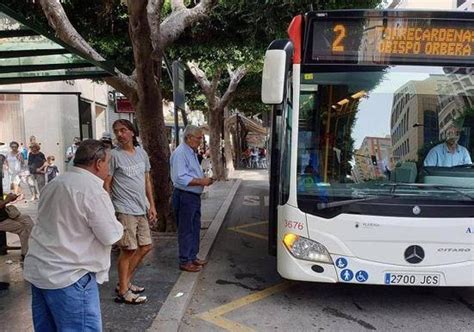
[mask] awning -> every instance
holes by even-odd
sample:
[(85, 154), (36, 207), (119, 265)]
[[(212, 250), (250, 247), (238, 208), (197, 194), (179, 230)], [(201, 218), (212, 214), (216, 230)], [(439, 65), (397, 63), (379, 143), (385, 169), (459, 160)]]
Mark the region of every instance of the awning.
[(267, 129), (256, 122), (248, 118), (241, 114), (237, 115), (234, 114), (227, 119), (226, 120), (226, 125), (232, 126), (236, 126), (236, 122), (239, 120), (244, 127), (245, 127), (247, 131), (258, 134), (262, 135), (266, 135), (267, 133)]
[(84, 78), (97, 78), (114, 75), (114, 67), (111, 62), (103, 61), (99, 62), (83, 57), (78, 51), (33, 25), (20, 15), (4, 5), (0, 3), (0, 84), (9, 84), (61, 80), (68, 80)]

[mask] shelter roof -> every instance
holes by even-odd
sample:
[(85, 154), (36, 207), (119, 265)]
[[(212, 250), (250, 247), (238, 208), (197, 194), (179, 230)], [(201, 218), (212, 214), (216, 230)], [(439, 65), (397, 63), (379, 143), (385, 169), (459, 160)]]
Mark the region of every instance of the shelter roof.
[(77, 79), (84, 78), (99, 78), (114, 75), (114, 67), (111, 62), (103, 61), (95, 61), (84, 56), (80, 52), (39, 28), (5, 5), (0, 4), (0, 84), (8, 84)]

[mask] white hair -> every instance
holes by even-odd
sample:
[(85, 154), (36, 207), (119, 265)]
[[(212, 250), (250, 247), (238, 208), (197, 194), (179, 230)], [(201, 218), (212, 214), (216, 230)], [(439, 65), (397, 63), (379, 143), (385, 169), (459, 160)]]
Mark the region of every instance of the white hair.
[(187, 125), (185, 129), (184, 130), (183, 135), (186, 142), (188, 137), (188, 136), (193, 135), (193, 136), (197, 133), (202, 133), (202, 129), (200, 127), (192, 125)]

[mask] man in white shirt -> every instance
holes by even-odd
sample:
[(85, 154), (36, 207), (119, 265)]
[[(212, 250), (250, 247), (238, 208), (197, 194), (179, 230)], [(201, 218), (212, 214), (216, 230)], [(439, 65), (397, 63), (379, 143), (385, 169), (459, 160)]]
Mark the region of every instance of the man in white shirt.
[(103, 189), (103, 180), (107, 177), (109, 169), (110, 152), (102, 142), (95, 140), (85, 140), (77, 149), (71, 170), (58, 177), (44, 188), (38, 205), (38, 221), (32, 231), (29, 243), (29, 251), (24, 262), (24, 278), (32, 284), (32, 307), (34, 327), (36, 331), (80, 331), (89, 330), (98, 331), (102, 330), (99, 293), (97, 284), (108, 281), (111, 245), (122, 237), (123, 227), (115, 217), (115, 212), (108, 193)]

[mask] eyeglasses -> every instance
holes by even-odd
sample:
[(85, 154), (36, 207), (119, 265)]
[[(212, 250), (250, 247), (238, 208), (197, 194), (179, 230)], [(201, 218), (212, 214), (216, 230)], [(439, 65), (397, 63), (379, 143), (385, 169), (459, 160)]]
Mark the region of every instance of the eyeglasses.
[(203, 138), (203, 136), (198, 136), (190, 135), (193, 137), (197, 139), (202, 140)]

